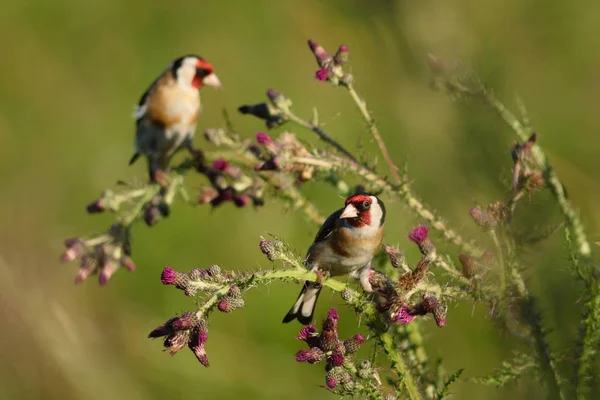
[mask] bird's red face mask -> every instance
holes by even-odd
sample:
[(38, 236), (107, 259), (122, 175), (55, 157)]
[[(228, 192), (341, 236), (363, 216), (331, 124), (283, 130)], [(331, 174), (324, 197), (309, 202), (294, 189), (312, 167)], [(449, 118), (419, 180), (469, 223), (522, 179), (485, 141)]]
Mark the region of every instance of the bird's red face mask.
[(345, 202), (346, 206), (339, 218), (346, 218), (352, 226), (359, 227), (367, 226), (371, 224), (371, 215), (370, 211), (373, 200), (367, 195), (358, 194), (349, 197)]
[(196, 73), (193, 79), (192, 84), (195, 88), (199, 89), (205, 85), (210, 86), (217, 88), (221, 88), (221, 83), (219, 79), (215, 73), (214, 74), (214, 69), (211, 63), (205, 60), (198, 59), (196, 63)]

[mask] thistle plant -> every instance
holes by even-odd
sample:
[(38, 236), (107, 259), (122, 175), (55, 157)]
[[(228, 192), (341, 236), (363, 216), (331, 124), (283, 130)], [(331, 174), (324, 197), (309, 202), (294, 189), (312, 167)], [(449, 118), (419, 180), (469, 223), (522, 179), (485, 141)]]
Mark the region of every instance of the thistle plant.
[[(530, 130), (525, 113), (522, 122), (472, 73), (463, 73), (447, 66), (430, 54), (434, 87), (456, 98), (472, 98), (495, 110), (516, 134), (517, 143), (506, 151), (506, 168), (512, 176), (505, 199), (487, 199), (487, 205), (464, 209), (464, 217), (482, 230), (476, 241), (463, 236), (414, 194), (410, 178), (397, 167), (371, 114), (355, 86), (358, 80), (347, 70), (350, 52), (344, 44), (334, 53), (312, 40), (307, 42), (318, 66), (313, 78), (350, 96), (382, 154), (390, 177), (373, 166), (372, 159), (361, 160), (321, 128), (316, 110), (308, 120), (295, 113), (292, 100), (276, 89), (267, 89), (264, 102), (239, 106), (238, 112), (264, 120), (267, 132), (277, 128), (280, 133), (260, 132), (245, 134), (236, 131), (225, 113), (225, 127), (205, 130), (203, 139), (211, 145), (198, 147), (165, 175), (166, 185), (125, 183), (117, 190), (107, 190), (87, 207), (88, 213), (115, 212), (117, 221), (103, 234), (66, 240), (62, 261), (77, 261), (81, 264), (75, 280), (79, 284), (96, 273), (101, 284), (107, 283), (121, 266), (133, 272), (132, 237), (141, 220), (150, 228), (165, 218), (177, 218), (172, 211), (179, 202), (217, 209), (228, 201), (243, 209), (269, 207), (272, 202), (281, 202), (304, 215), (318, 227), (325, 220), (318, 206), (302, 193), (305, 181), (323, 181), (344, 196), (364, 190), (401, 202), (419, 224), (403, 238), (385, 238), (418, 247), (421, 259), (409, 261), (399, 247), (384, 244), (367, 279), (373, 291), (367, 294), (353, 282), (340, 281), (307, 269), (303, 258), (282, 238), (257, 239), (260, 251), (275, 267), (262, 266), (234, 271), (214, 265), (179, 273), (179, 268), (165, 267), (160, 274), (160, 282), (196, 299), (196, 307), (170, 318), (147, 336), (162, 339), (165, 350), (174, 355), (187, 346), (203, 366), (208, 367), (210, 314), (214, 311), (230, 313), (247, 306), (244, 296), (249, 289), (276, 281), (293, 284), (305, 281), (317, 282), (340, 296), (353, 314), (331, 308), (321, 325), (308, 325), (299, 332), (298, 339), (306, 344), (295, 355), (296, 362), (324, 366), (323, 387), (340, 396), (357, 396), (374, 399), (440, 399), (450, 395), (454, 383), (461, 380), (463, 369), (450, 374), (427, 353), (423, 330), (452, 324), (452, 306), (462, 299), (487, 306), (494, 321), (523, 342), (524, 349), (490, 375), (470, 379), (478, 383), (502, 386), (521, 377), (526, 371), (533, 374), (543, 385), (549, 398), (586, 398), (597, 362), (597, 341), (600, 323), (600, 283), (583, 224), (566, 194), (565, 188), (540, 145), (543, 137)], [(584, 287), (584, 303), (574, 361), (566, 349), (553, 348), (547, 338), (551, 333), (524, 272), (528, 268), (523, 256), (526, 246), (553, 234), (563, 228), (570, 268)], [(528, 199), (545, 190), (550, 190), (566, 222), (538, 237), (515, 230), (514, 217)], [(338, 319), (355, 318), (369, 331), (368, 335), (338, 331)], [(185, 186), (187, 174), (202, 174), (206, 183), (197, 189)], [(363, 355), (366, 350), (375, 352), (380, 349), (386, 356), (384, 361)], [(320, 141), (313, 143), (304, 138), (311, 131)], [(352, 187), (346, 179), (358, 179), (361, 187)], [(453, 246), (458, 256), (440, 250)]]

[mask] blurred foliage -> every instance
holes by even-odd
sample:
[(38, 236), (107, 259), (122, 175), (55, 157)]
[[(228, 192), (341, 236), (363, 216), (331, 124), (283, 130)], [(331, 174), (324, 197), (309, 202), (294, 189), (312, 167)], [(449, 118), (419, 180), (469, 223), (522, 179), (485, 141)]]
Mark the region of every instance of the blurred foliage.
[[(407, 161), (416, 192), (464, 233), (481, 237), (467, 216), (470, 206), (503, 197), (510, 171), (513, 134), (491, 111), (473, 102), (454, 103), (429, 88), (426, 52), (468, 63), (512, 106), (515, 92), (524, 100), (542, 144), (583, 216), (591, 241), (599, 241), (600, 209), (598, 110), (600, 102), (600, 5), (592, 0), (556, 1), (493, 0), (486, 2), (341, 1), (155, 2), (5, 0), (0, 18), (3, 55), (0, 59), (0, 261), (0, 307), (4, 321), (0, 346), (0, 398), (29, 399), (276, 398), (334, 398), (320, 388), (321, 371), (294, 362), (296, 327), (279, 323), (297, 293), (297, 287), (275, 285), (246, 295), (247, 307), (231, 315), (214, 315), (211, 328), (211, 368), (203, 369), (189, 352), (170, 358), (145, 336), (168, 316), (189, 308), (189, 300), (161, 288), (159, 273), (165, 264), (183, 270), (217, 263), (228, 269), (250, 269), (263, 261), (257, 245), (260, 234), (276, 233), (298, 249), (306, 249), (316, 232), (312, 223), (272, 202), (259, 212), (227, 206), (218, 209), (181, 207), (166, 221), (151, 229), (140, 225), (134, 230), (136, 273), (121, 273), (105, 288), (89, 282), (79, 288), (72, 285), (73, 267), (58, 264), (62, 238), (106, 227), (112, 216), (86, 216), (85, 204), (119, 179), (144, 179), (143, 164), (127, 167), (133, 144), (133, 105), (152, 79), (180, 54), (196, 52), (213, 62), (224, 85), (224, 91), (202, 90), (205, 109), (198, 129), (223, 126), (222, 108), (229, 109), (235, 129), (247, 137), (264, 128), (261, 121), (233, 113), (238, 105), (261, 101), (267, 88), (274, 87), (294, 99), (296, 112), (307, 117), (315, 106), (327, 132), (349, 148), (362, 147), (367, 155), (377, 150), (348, 96), (314, 80), (314, 61), (305, 44), (310, 37), (331, 48), (343, 42), (350, 47), (350, 62), (358, 90), (366, 97), (397, 164)], [(541, 390), (525, 378), (500, 390), (470, 383), (466, 378), (493, 373), (519, 346), (492, 323), (484, 308), (466, 303), (449, 310), (448, 324), (443, 330), (425, 320), (426, 347), (432, 355), (440, 354), (448, 371), (465, 370), (450, 392), (462, 399), (541, 398)], [(540, 300), (552, 345), (563, 346), (577, 336), (580, 288), (568, 271), (562, 235), (556, 233), (529, 250), (525, 275)], [(516, 222), (525, 228), (542, 229), (561, 220), (550, 194), (544, 191), (530, 202), (534, 214), (520, 213)], [(417, 223), (400, 204), (389, 202), (386, 242), (408, 248), (407, 231)], [(326, 215), (341, 202), (330, 186), (308, 183), (304, 189)], [(318, 315), (342, 300), (323, 294)], [(357, 330), (352, 318), (343, 318), (340, 332)], [(310, 131), (296, 131), (300, 137), (316, 141)], [(418, 258), (414, 249), (407, 256)]]

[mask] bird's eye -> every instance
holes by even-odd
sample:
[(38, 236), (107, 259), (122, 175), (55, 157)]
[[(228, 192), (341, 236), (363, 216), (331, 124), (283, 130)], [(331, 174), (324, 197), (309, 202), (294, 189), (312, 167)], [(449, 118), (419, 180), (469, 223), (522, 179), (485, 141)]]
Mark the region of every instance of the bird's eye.
[(365, 210), (370, 208), (371, 204), (371, 202), (367, 200), (365, 200), (362, 204), (362, 206)]

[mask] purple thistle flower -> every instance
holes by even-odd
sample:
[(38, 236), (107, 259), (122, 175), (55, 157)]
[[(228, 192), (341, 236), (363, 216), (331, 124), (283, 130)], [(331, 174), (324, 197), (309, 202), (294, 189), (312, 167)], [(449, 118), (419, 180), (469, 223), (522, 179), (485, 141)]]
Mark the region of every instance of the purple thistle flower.
[(229, 163), (225, 160), (222, 158), (217, 158), (213, 163), (213, 168), (216, 170), (220, 171), (224, 171), (229, 167)]
[(319, 81), (327, 81), (328, 77), (328, 69), (326, 68), (320, 68), (315, 74), (315, 79)]
[(163, 270), (161, 274), (161, 282), (165, 285), (171, 285), (175, 283), (177, 276), (177, 272), (168, 266), (163, 269)]
[(341, 366), (344, 362), (345, 358), (343, 354), (339, 353), (334, 353), (329, 357), (329, 361), (331, 365), (335, 367), (337, 366)]
[(351, 354), (357, 352), (362, 344), (364, 343), (365, 339), (361, 334), (357, 334), (352, 337), (353, 338), (348, 339), (344, 342), (344, 346), (347, 352)]
[(411, 313), (411, 309), (407, 306), (406, 305), (402, 305), (396, 314), (394, 315), (393, 320), (394, 322), (398, 322), (404, 325), (405, 325), (413, 321), (416, 317), (417, 316)]
[(178, 330), (187, 330), (193, 327), (195, 320), (193, 313), (189, 312), (184, 314), (178, 318), (174, 319), (171, 324), (173, 329)]
[(420, 225), (413, 229), (409, 235), (409, 239), (415, 243), (418, 244), (422, 242), (428, 238), (428, 229), (425, 225)]
[(296, 361), (299, 362), (307, 362), (309, 358), (309, 350), (299, 350), (296, 354)]
[(241, 208), (247, 205), (250, 201), (250, 200), (247, 196), (243, 195), (239, 195), (234, 198), (234, 203), (237, 207)]
[(337, 321), (339, 319), (339, 315), (338, 311), (334, 308), (331, 308), (328, 313), (327, 317), (328, 319), (332, 319)]
[(256, 134), (256, 140), (258, 143), (262, 145), (266, 145), (272, 143), (273, 141), (269, 135), (267, 133), (263, 132), (259, 132), (257, 133)]
[(298, 338), (300, 340), (306, 341), (307, 340), (312, 337), (316, 334), (316, 328), (314, 325), (310, 324), (303, 327), (299, 333)]
[(223, 298), (225, 299), (220, 300), (217, 307), (219, 311), (226, 313), (233, 311), (231, 304), (228, 298)]
[(327, 378), (326, 376), (326, 386), (330, 389), (334, 389), (338, 384), (337, 380), (333, 377), (332, 376), (328, 376)]

